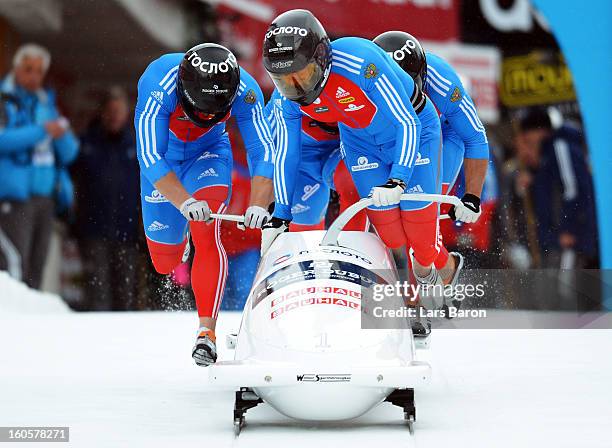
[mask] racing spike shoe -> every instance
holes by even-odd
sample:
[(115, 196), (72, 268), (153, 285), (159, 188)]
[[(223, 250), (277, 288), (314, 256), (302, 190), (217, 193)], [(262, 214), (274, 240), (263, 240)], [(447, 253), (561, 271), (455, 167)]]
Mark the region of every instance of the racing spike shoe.
[(431, 317), (423, 317), (419, 316), (412, 320), (411, 324), (413, 336), (416, 338), (425, 338), (429, 336), (431, 332)]
[(196, 341), (192, 351), (192, 357), (197, 365), (205, 367), (216, 362), (217, 358), (216, 339), (214, 331), (204, 327), (199, 328)]
[(445, 306), (444, 304), (445, 316), (450, 319), (448, 311), (448, 308), (452, 306), (458, 309), (461, 307), (462, 302), (465, 297), (457, 298), (456, 286), (459, 284), (459, 277), (464, 265), (464, 257), (460, 253), (456, 252), (450, 252), (450, 255), (455, 258), (455, 264), (456, 268), (452, 278), (449, 284), (451, 287), (452, 295), (449, 297), (445, 297)]
[(429, 310), (436, 310), (441, 308), (444, 304), (444, 283), (436, 268), (432, 265), (430, 273), (423, 277), (418, 276), (414, 269), (415, 262), (413, 250), (410, 249), (411, 266), (413, 266), (413, 270), (412, 272), (419, 287), (419, 298), (420, 304)]

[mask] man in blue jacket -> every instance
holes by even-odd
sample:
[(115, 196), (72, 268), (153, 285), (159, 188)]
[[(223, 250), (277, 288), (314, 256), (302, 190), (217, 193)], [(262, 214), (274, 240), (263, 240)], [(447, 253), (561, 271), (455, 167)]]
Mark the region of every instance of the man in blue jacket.
[(81, 138), (81, 152), (74, 166), (77, 203), (75, 230), (77, 234), (84, 270), (86, 299), (83, 304), (84, 308), (96, 310), (119, 310), (134, 309), (136, 302), (139, 260), (139, 249), (138, 245), (140, 224), (134, 217), (134, 211), (140, 208), (139, 177), (135, 137), (130, 121), (130, 108), (128, 98), (122, 89), (115, 87), (108, 91), (102, 103), (99, 116), (94, 119)]
[(596, 266), (595, 260), (597, 256), (597, 232), (593, 185), (590, 171), (585, 153), (583, 137), (578, 130), (566, 124), (554, 130), (547, 110), (543, 108), (532, 108), (520, 119), (520, 132), (518, 139), (524, 150), (530, 153), (526, 185), (533, 201), (533, 209), (536, 217), (537, 235), (541, 264), (544, 268), (559, 267), (569, 269), (586, 266), (591, 267)]
[(78, 150), (78, 141), (70, 130), (67, 120), (59, 115), (53, 92), (43, 88), (42, 84), (50, 63), (50, 56), (46, 49), (34, 44), (27, 44), (18, 49), (13, 60), (13, 69), (0, 85), (0, 201), (0, 269), (5, 269), (16, 278), (24, 280), (30, 287), (39, 288), (46, 259), (56, 205), (55, 196), (57, 191), (71, 191), (71, 186), (65, 169), (76, 157)]

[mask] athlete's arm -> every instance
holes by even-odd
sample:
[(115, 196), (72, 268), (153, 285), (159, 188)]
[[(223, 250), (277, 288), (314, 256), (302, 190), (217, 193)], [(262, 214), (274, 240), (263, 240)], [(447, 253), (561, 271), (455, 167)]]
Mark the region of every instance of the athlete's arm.
[(269, 206), (274, 200), (274, 191), (272, 179), (261, 176), (253, 176), (251, 180), (251, 191), (249, 204), (252, 206), (257, 206), (267, 210)]
[(274, 189), (275, 207), (273, 216), (280, 219), (290, 221), (292, 217), (291, 209), (301, 154), (301, 126), (302, 114), (298, 105), (288, 100), (282, 100), (282, 108), (275, 108), (277, 142), (274, 163)]
[(241, 69), (241, 80), (238, 95), (233, 106), (232, 111), (236, 119), (247, 153), (247, 159), (252, 178), (251, 186), (250, 207), (259, 207), (266, 210), (273, 199), (273, 185), (272, 180), (274, 167), (273, 163), (274, 145), (268, 122), (264, 115), (264, 99), (260, 88), (254, 79), (245, 71)]
[(169, 201), (178, 209), (179, 209), (184, 202), (191, 197), (191, 196), (184, 187), (174, 172), (172, 170), (154, 183), (155, 188)]
[(407, 75), (400, 80), (388, 63), (380, 58), (379, 72), (376, 76), (373, 83), (371, 78), (365, 87), (369, 97), (373, 99), (380, 113), (384, 114), (387, 123), (395, 127), (396, 131), (396, 141), (394, 153), (394, 161), (389, 178), (399, 180), (406, 184), (410, 181), (419, 146), (421, 127), (420, 121), (411, 103), (410, 97), (406, 92), (411, 92), (414, 87), (414, 83), (411, 77)]
[[(170, 67), (158, 60), (149, 65), (138, 82), (138, 96), (134, 119), (137, 147), (137, 157), (141, 171), (147, 179), (166, 198), (189, 219), (193, 219), (189, 213), (194, 208), (193, 204), (196, 202), (186, 190), (165, 159), (165, 155), (168, 149), (169, 131), (169, 118), (176, 105), (175, 80), (177, 71), (175, 67)], [(193, 215), (197, 220), (205, 210), (204, 203), (196, 207), (201, 212)], [(191, 208), (187, 209), (188, 204)]]
[(480, 197), (484, 183), (488, 166), (489, 148), (485, 128), (477, 114), (475, 105), (458, 80), (449, 90), (450, 100), (444, 116), (454, 130), (464, 142), (465, 149), (464, 162), (464, 169), (466, 184), (466, 192)]
[(484, 183), (488, 168), (488, 159), (477, 159), (465, 158), (463, 164), (465, 179), (465, 192), (479, 197), (481, 196)]

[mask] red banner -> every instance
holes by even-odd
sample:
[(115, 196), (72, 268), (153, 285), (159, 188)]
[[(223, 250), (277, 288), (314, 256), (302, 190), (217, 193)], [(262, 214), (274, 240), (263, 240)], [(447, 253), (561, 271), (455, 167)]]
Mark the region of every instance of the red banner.
[(418, 39), (440, 41), (457, 40), (459, 35), (459, 20), (456, 0), (312, 0), (307, 2), (302, 0), (222, 0), (218, 9), (223, 35), (223, 41), (238, 53), (241, 65), (255, 76), (264, 88), (271, 88), (271, 83), (263, 70), (260, 58), (263, 36), (269, 23), (278, 15), (290, 9), (307, 8), (319, 19), (332, 39), (344, 36), (358, 36), (366, 38), (372, 38), (383, 32), (391, 30), (403, 30), (415, 35)]
[(321, 22), (330, 36), (344, 36), (348, 35), (372, 38), (383, 32), (391, 30), (402, 30), (412, 34), (419, 39), (436, 40), (453, 40), (459, 37), (457, 8), (454, 0), (319, 0), (306, 2), (302, 0), (265, 0), (261, 2), (271, 5), (275, 10), (275, 15), (291, 9), (304, 8), (309, 9)]

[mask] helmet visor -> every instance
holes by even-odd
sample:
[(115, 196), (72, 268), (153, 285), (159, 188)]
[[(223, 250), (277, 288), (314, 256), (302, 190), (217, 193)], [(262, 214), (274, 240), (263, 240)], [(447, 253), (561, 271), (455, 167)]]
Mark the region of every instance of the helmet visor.
[(306, 96), (315, 89), (317, 85), (324, 75), (321, 66), (315, 62), (311, 62), (302, 69), (296, 72), (283, 74), (277, 73), (269, 73), (278, 91), (289, 100), (298, 101)]

